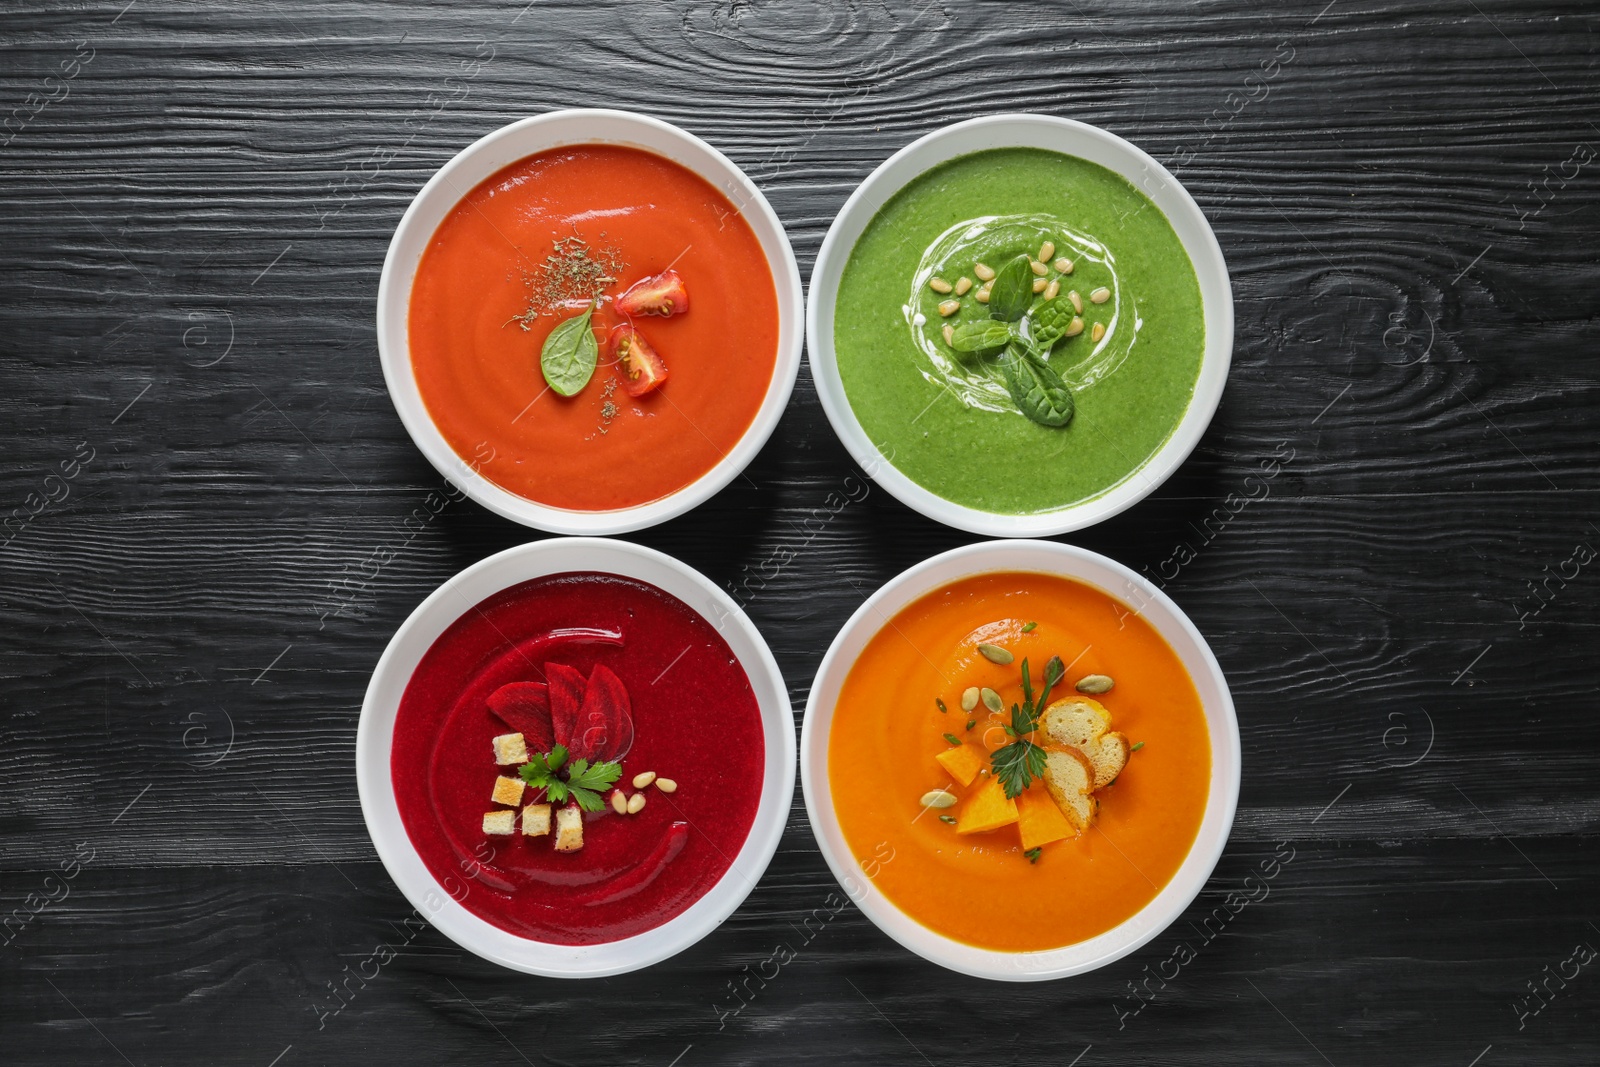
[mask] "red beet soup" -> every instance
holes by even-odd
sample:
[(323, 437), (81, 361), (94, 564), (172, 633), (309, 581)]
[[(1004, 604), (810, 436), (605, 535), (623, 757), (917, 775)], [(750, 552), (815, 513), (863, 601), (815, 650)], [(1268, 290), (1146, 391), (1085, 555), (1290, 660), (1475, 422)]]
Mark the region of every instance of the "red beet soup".
[[(471, 608), (431, 645), (411, 677), (398, 710), (390, 765), (399, 812), (416, 851), (443, 888), (473, 914), (513, 934), (548, 943), (580, 945), (613, 941), (654, 929), (684, 911), (718, 882), (742, 847), (754, 820), (763, 784), (764, 737), (758, 704), (748, 679), (726, 642), (704, 618), (675, 597), (647, 583), (608, 574), (570, 573), (539, 578), (504, 590)], [(634, 778), (653, 771), (658, 779), (636, 789)], [(545, 778), (538, 773), (564, 753), (566, 759)]]

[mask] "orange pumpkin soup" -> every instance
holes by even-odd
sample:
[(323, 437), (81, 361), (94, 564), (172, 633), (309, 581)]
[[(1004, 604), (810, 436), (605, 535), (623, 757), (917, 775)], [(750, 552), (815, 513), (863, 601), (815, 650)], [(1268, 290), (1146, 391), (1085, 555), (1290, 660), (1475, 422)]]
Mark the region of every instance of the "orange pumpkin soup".
[[(830, 728), (828, 759), (833, 804), (846, 839), (859, 864), (871, 860), (875, 884), (902, 912), (941, 935), (986, 949), (1017, 952), (1058, 948), (1102, 934), (1139, 912), (1173, 877), (1194, 842), (1204, 813), (1211, 775), (1211, 750), (1201, 701), (1179, 658), (1151, 626), (1119, 601), (1083, 583), (1047, 574), (1000, 572), (967, 578), (938, 589), (903, 609), (871, 639), (845, 679)], [(1081, 832), (1063, 832), (1066, 821), (1038, 776), (1008, 807), (991, 753), (1010, 743), (1011, 705), (1024, 701), (1020, 668), (1026, 658), (1037, 693), (1047, 662), (1058, 655), (1067, 667), (1048, 701), (1084, 697), (1073, 686), (1088, 675), (1105, 675), (1115, 684), (1095, 697), (1130, 744), (1125, 764), (1112, 782), (1093, 792), (1099, 809)], [(962, 695), (973, 687), (994, 692), (1004, 704), (1004, 715), (990, 712), (983, 701), (964, 712)], [(955, 805), (924, 808), (922, 799), (937, 789), (956, 795)]]
[[(573, 510), (614, 510), (655, 501), (699, 479), (733, 448), (753, 421), (771, 381), (776, 363), (778, 317), (775, 285), (759, 240), (733, 204), (705, 180), (671, 160), (637, 149), (595, 144), (568, 147), (530, 156), (496, 173), (466, 194), (439, 226), (418, 264), (409, 307), (409, 346), (414, 374), (430, 416), (456, 453), (494, 483), (533, 502)], [(600, 353), (594, 374), (572, 394), (547, 378), (540, 356), (553, 329), (585, 312), (593, 299), (597, 306), (590, 324)], [(629, 376), (616, 339), (622, 326), (633, 326), (657, 362), (655, 374)], [(637, 297), (662, 290), (669, 273), (688, 295), (678, 313)]]

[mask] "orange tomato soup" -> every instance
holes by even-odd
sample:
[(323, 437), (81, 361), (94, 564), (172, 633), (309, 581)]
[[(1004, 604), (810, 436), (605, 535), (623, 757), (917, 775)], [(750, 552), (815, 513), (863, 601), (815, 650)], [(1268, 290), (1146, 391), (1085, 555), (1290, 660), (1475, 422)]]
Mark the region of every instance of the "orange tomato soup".
[[(732, 449), (753, 421), (771, 381), (776, 361), (778, 318), (775, 284), (757, 237), (732, 203), (704, 179), (670, 160), (638, 149), (597, 144), (569, 147), (530, 156), (493, 175), (465, 195), (432, 236), (415, 275), (409, 309), (410, 356), (420, 392), (432, 419), (456, 453), (497, 485), (537, 503), (573, 510), (614, 510), (655, 501), (699, 479)], [(588, 385), (571, 398), (547, 389), (540, 365), (541, 347), (552, 329), (587, 306), (582, 299), (526, 317), (548, 282), (547, 259), (560, 251), (555, 242), (580, 237), (614, 277), (592, 322), (601, 345), (600, 364)], [(682, 277), (689, 296), (689, 311), (666, 318), (643, 316), (634, 323), (668, 366), (669, 378), (659, 389), (637, 399), (626, 394), (606, 350), (605, 337), (620, 320), (609, 301), (636, 281), (671, 268)]]
[[(1116, 599), (1079, 582), (1045, 574), (997, 572), (968, 578), (941, 588), (906, 607), (872, 638), (848, 674), (836, 707), (827, 751), (833, 804), (850, 849), (888, 899), (913, 919), (949, 938), (991, 950), (1024, 951), (1058, 948), (1102, 934), (1137, 913), (1173, 877), (1194, 841), (1204, 813), (1211, 775), (1209, 735), (1199, 697), (1179, 658), (1149, 624)], [(1110, 674), (1116, 687), (1096, 698), (1113, 714), (1112, 727), (1140, 747), (1113, 784), (1098, 791), (1099, 814), (1082, 835), (1044, 845), (1034, 864), (1025, 857), (1016, 824), (964, 836), (937, 816), (960, 814), (961, 803), (945, 812), (920, 807), (922, 794), (943, 787), (966, 800), (986, 779), (961, 787), (934, 757), (951, 747), (944, 734), (957, 736), (989, 765), (989, 753), (1008, 742), (1001, 725), (1021, 698), (1021, 661), (1028, 658), (1036, 687), (1052, 654), (1070, 665), (1051, 701), (1075, 694), (1074, 683), (1087, 674)], [(960, 696), (968, 686), (991, 687), (1003, 698), (1008, 715), (961, 711)], [(1001, 667), (977, 653), (978, 642), (996, 644), (1014, 653), (1015, 663)], [(1049, 797), (1037, 778), (1028, 789)]]

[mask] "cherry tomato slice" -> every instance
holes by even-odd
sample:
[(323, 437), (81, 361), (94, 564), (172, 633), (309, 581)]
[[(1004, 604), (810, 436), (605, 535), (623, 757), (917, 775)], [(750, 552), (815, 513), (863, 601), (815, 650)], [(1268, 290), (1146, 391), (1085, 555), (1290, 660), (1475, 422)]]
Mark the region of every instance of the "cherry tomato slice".
[(689, 301), (687, 291), (681, 278), (675, 271), (669, 269), (657, 275), (645, 278), (634, 284), (616, 299), (615, 306), (618, 312), (627, 317), (646, 315), (659, 315), (665, 317), (688, 311)]
[(631, 324), (622, 324), (615, 328), (609, 338), (609, 345), (616, 360), (617, 371), (625, 391), (632, 397), (641, 397), (653, 391), (668, 378), (668, 369), (658, 354)]

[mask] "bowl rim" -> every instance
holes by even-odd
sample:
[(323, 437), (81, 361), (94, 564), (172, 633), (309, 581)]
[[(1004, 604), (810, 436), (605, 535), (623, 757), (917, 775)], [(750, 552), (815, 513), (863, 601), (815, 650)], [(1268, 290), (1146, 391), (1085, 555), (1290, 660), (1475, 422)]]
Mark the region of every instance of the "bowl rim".
[[(1054, 536), (1107, 520), (1145, 499), (1177, 470), (1198, 445), (1218, 409), (1232, 360), (1234, 315), (1230, 276), (1215, 233), (1195, 199), (1170, 171), (1142, 149), (1114, 133), (1078, 120), (1040, 113), (1010, 112), (976, 117), (943, 126), (910, 142), (879, 164), (846, 199), (825, 236), (808, 279), (806, 309), (807, 359), (823, 409), (836, 435), (858, 465), (874, 464), (873, 479), (908, 507), (932, 519), (970, 533), (1003, 538)], [(1201, 292), (1206, 338), (1199, 372), (1188, 407), (1165, 442), (1127, 477), (1090, 498), (1056, 509), (1027, 515), (989, 512), (943, 498), (906, 476), (868, 435), (853, 411), (838, 370), (832, 331), (835, 296), (845, 266), (861, 234), (889, 198), (933, 167), (983, 148), (964, 149), (941, 154), (901, 181), (890, 177), (904, 160), (933, 150), (972, 131), (1003, 125), (1035, 129), (1037, 136), (988, 147), (1036, 147), (1073, 156), (1079, 154), (1044, 142), (1048, 137), (1082, 139), (1121, 157), (1124, 166), (1091, 159), (1129, 181), (1165, 215), (1194, 267)], [(1197, 226), (1193, 241), (1185, 237), (1179, 225)], [(856, 229), (846, 247), (845, 230)]]
[[(388, 394), (412, 442), (442, 476), (489, 511), (526, 526), (556, 534), (586, 536), (612, 535), (640, 530), (683, 515), (722, 490), (748, 466), (776, 429), (796, 383), (804, 342), (804, 291), (788, 232), (762, 192), (739, 166), (712, 145), (680, 127), (645, 114), (614, 108), (564, 108), (520, 119), (490, 131), (457, 152), (414, 194), (389, 241), (380, 275), (376, 304), (377, 348)], [(476, 186), (502, 168), (538, 152), (580, 144), (618, 144), (660, 155), (700, 176), (730, 200), (751, 225), (771, 271), (778, 310), (778, 342), (771, 380), (756, 414), (733, 448), (696, 480), (660, 498), (624, 508), (596, 511), (560, 508), (527, 499), (488, 480), (444, 439), (420, 396), (410, 360), (408, 314), (415, 267), (403, 275), (402, 259), (414, 239), (424, 252), (438, 225), (419, 235), (422, 213), (438, 200), (447, 199), (446, 215)], [(504, 145), (528, 138), (549, 126), (626, 126), (677, 143), (687, 154), (703, 156), (716, 172), (627, 136), (557, 136), (537, 147), (526, 148), (477, 177), (453, 180)]]
[[(760, 632), (732, 598), (693, 567), (654, 549), (610, 538), (557, 537), (514, 546), (483, 559), (447, 579), (408, 615), (386, 646), (369, 680), (358, 723), (355, 754), (357, 784), (364, 825), (386, 871), (418, 914), (461, 948), (516, 971), (557, 978), (604, 977), (649, 967), (686, 949), (716, 930), (751, 893), (775, 853), (793, 807), (796, 755), (793, 710), (781, 671)], [(441, 633), (488, 596), (527, 580), (574, 570), (616, 574), (649, 583), (678, 598), (713, 625), (737, 657), (757, 699), (764, 735), (764, 780), (755, 818), (733, 862), (699, 898), (667, 922), (637, 935), (594, 945), (561, 945), (537, 941), (505, 931), (465, 908), (421, 860), (398, 813), (391, 774), (392, 736), (398, 706), (417, 664)]]
[[(945, 968), (974, 977), (1003, 981), (1043, 981), (1073, 976), (1103, 967), (1145, 946), (1178, 919), (1203, 889), (1226, 847), (1236, 812), (1241, 779), (1241, 743), (1230, 689), (1211, 648), (1189, 618), (1160, 588), (1120, 563), (1089, 550), (1053, 541), (1010, 539), (981, 542), (946, 551), (913, 566), (886, 582), (858, 607), (831, 642), (810, 688), (799, 745), (800, 777), (809, 824), (822, 855), (841, 886), (874, 925), (909, 951)], [(1017, 952), (986, 949), (950, 938), (917, 921), (879, 892), (843, 839), (833, 808), (826, 751), (834, 708), (831, 702), (859, 656), (859, 649), (845, 662), (845, 645), (859, 637), (863, 646), (904, 606), (954, 582), (979, 574), (1016, 571), (1055, 574), (1095, 587), (1145, 617), (1182, 660), (1202, 698), (1212, 750), (1212, 775), (1201, 825), (1178, 870), (1143, 908), (1116, 926), (1082, 942), (1048, 950)], [(1205, 677), (1199, 677), (1164, 625), (1189, 642)], [(1040, 561), (1035, 567), (993, 561), (1020, 553)], [(1122, 593), (1085, 574), (1093, 570), (1120, 581)], [(1215, 700), (1205, 700), (1203, 682), (1216, 685)], [(1133, 609), (1128, 596), (1141, 598), (1140, 606)], [(1155, 607), (1163, 624), (1149, 617)]]

